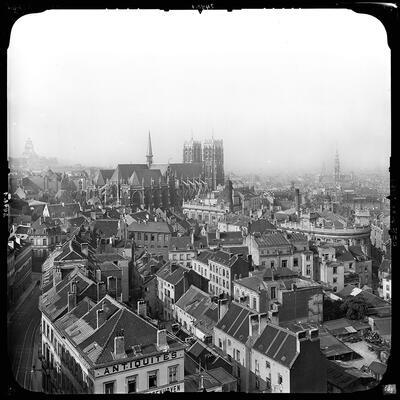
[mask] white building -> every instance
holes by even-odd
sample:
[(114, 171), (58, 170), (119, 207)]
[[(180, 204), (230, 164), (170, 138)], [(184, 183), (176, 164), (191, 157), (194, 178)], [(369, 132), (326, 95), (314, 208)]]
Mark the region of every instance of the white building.
[[(107, 295), (97, 303), (90, 299), (94, 286), (89, 284), (80, 276), (75, 275), (72, 279), (65, 278), (49, 295), (41, 299), (42, 325), (43, 369), (46, 379), (46, 391), (71, 394), (80, 393), (110, 394), (115, 393), (161, 393), (168, 390), (172, 392), (184, 392), (184, 345), (168, 335), (165, 330), (159, 330), (145, 318), (141, 317)], [(80, 300), (84, 292), (86, 296)]]

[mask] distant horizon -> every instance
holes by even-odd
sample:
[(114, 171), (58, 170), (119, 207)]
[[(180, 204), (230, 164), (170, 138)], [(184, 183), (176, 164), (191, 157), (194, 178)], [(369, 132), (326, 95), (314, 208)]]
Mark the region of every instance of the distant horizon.
[(155, 163), (182, 162), (183, 145), (186, 140), (215, 138), (224, 140), (225, 169), (235, 171), (290, 171), (321, 170), (325, 161), (327, 171), (332, 168), (335, 151), (339, 151), (342, 171), (365, 169), (388, 169), (390, 148), (390, 55), (385, 28), (372, 16), (339, 10), (246, 10), (229, 13), (217, 11), (200, 15), (197, 11), (80, 10), (54, 10), (23, 16), (13, 25), (8, 52), (8, 154), (17, 158), (22, 152), (25, 140), (31, 136), (38, 154), (74, 163), (113, 165), (120, 163), (145, 162), (148, 132), (151, 132)]

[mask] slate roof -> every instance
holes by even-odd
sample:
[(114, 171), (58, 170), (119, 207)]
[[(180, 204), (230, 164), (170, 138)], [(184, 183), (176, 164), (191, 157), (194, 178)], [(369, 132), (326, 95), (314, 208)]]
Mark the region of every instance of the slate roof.
[(367, 259), (367, 257), (363, 252), (361, 248), (361, 246), (349, 246), (348, 249), (351, 254), (357, 259), (361, 259), (362, 260)]
[(236, 382), (238, 380), (228, 372), (222, 367), (217, 367), (219, 368), (209, 369), (207, 372), (215, 378), (224, 385)]
[(223, 245), (232, 244), (236, 244), (240, 245), (243, 244), (243, 237), (241, 232), (220, 232), (220, 239), (216, 239), (216, 232), (208, 232), (207, 235), (208, 244), (211, 245), (216, 245), (221, 244), (223, 247)]
[(200, 252), (195, 259), (205, 264), (208, 264), (208, 260), (211, 259), (212, 259), (213, 253), (213, 251), (205, 250), (201, 252)]
[(95, 179), (94, 178), (94, 183), (99, 186), (103, 186), (107, 181), (107, 180), (111, 179), (112, 176), (115, 170), (111, 169), (100, 169), (97, 173)]
[(138, 232), (159, 233), (171, 233), (171, 230), (169, 225), (165, 222), (154, 222), (150, 221), (146, 223), (144, 223), (132, 222), (128, 227), (128, 231), (131, 232)]
[[(107, 295), (102, 299), (96, 305), (72, 324), (63, 329), (64, 334), (79, 351), (81, 356), (93, 367), (97, 367), (101, 365), (106, 365), (121, 361), (125, 362), (158, 351), (156, 346), (157, 338), (157, 328), (109, 296)], [(126, 357), (121, 360), (116, 361), (113, 355), (114, 349), (114, 337), (118, 335), (123, 329), (124, 333)], [(184, 346), (171, 336), (167, 334), (167, 342), (171, 350), (174, 349), (179, 349)], [(103, 309), (102, 318), (102, 323), (97, 327), (97, 309)], [(140, 345), (140, 355), (133, 352), (133, 346)]]
[(372, 361), (368, 368), (372, 371), (377, 374), (382, 375), (386, 372), (387, 366), (384, 364), (376, 361)]
[(262, 277), (263, 275), (263, 279), (268, 280), (272, 280), (272, 276), (275, 280), (282, 279), (286, 279), (291, 277), (295, 277), (299, 275), (297, 272), (290, 269), (286, 267), (282, 267), (272, 268), (269, 267), (262, 270), (263, 272)]
[(280, 364), (290, 368), (295, 361), (299, 353), (297, 351), (297, 339), (295, 333), (271, 324), (267, 324), (267, 325), (255, 343), (253, 349), (265, 355)]
[(222, 247), (221, 249), (224, 251), (240, 255), (247, 256), (249, 251), (247, 246), (236, 246), (232, 247)]
[(255, 240), (258, 245), (258, 246), (265, 247), (285, 246), (290, 245), (290, 243), (286, 238), (284, 234), (280, 232), (275, 232), (273, 233), (265, 233), (260, 236), (262, 237), (255, 237)]
[(236, 254), (228, 252), (228, 251), (219, 250), (213, 252), (211, 257), (210, 258), (212, 261), (231, 268), (236, 264), (241, 263), (245, 263), (248, 267), (248, 262), (241, 257)]
[(222, 385), (218, 380), (209, 373), (205, 371), (201, 371), (203, 372), (190, 375), (186, 375), (184, 378), (184, 382), (185, 392), (200, 392), (204, 389), (200, 389), (200, 385), (201, 375), (203, 378), (203, 388), (206, 390), (216, 389)]
[(149, 169), (148, 168), (147, 164), (118, 164), (118, 165), (114, 171), (112, 176), (109, 180), (113, 182), (124, 181), (128, 182), (130, 178), (135, 170), (145, 169)]
[(62, 214), (63, 212), (66, 218), (71, 217), (72, 217), (80, 212), (80, 207), (79, 203), (64, 203), (64, 206), (61, 202), (61, 204), (47, 204), (47, 210), (48, 208), (50, 218), (63, 218)]
[(344, 391), (351, 390), (351, 385), (352, 385), (361, 379), (370, 380), (373, 378), (365, 373), (355, 368), (346, 368), (334, 361), (330, 360), (326, 360), (327, 378), (328, 382), (336, 387), (340, 388)]
[(169, 164), (171, 171), (175, 173), (177, 178), (180, 179), (185, 179), (189, 178), (189, 179), (201, 177), (202, 173), (203, 164), (201, 163), (176, 163), (174, 164)]
[(385, 259), (383, 259), (379, 267), (379, 271), (382, 272), (390, 273), (391, 271), (391, 260)]
[(161, 180), (161, 184), (165, 183), (165, 180), (162, 175), (159, 169), (136, 169), (132, 174), (130, 178), (129, 182), (134, 185), (142, 185), (147, 188), (151, 186), (151, 184), (152, 180), (155, 186), (159, 185), (160, 178)]
[(386, 318), (378, 318), (374, 320), (375, 325), (376, 329), (382, 337), (391, 337), (392, 327), (392, 319), (393, 318), (390, 317)]
[(237, 340), (244, 344), (247, 342), (249, 335), (249, 315), (253, 313), (249, 310), (236, 303), (232, 302), (229, 306), (228, 310), (222, 319), (217, 323), (216, 327)]
[(204, 332), (212, 334), (214, 325), (218, 322), (218, 305), (211, 300), (211, 296), (192, 285), (190, 287), (175, 304), (175, 306), (181, 309), (193, 317), (197, 321), (193, 324)]
[(250, 233), (258, 232), (263, 233), (270, 230), (277, 230), (276, 226), (272, 224), (272, 223), (265, 219), (259, 219), (257, 220), (249, 223), (248, 230), (249, 234)]
[(40, 310), (52, 321), (54, 321), (66, 311), (68, 307), (68, 293), (70, 290), (70, 283), (72, 280), (76, 282), (78, 296), (84, 296), (88, 293), (95, 293), (88, 290), (91, 287), (95, 287), (94, 282), (89, 279), (80, 272), (79, 270), (75, 269), (60, 282), (55, 286), (54, 286), (40, 297)]
[(327, 358), (337, 356), (356, 353), (351, 348), (347, 346), (341, 341), (334, 336), (325, 329), (320, 328), (319, 333), (320, 343), (320, 347), (321, 351)]
[(182, 236), (180, 237), (171, 237), (169, 245), (169, 251), (176, 251), (193, 250), (199, 248), (201, 244), (204, 247), (206, 247), (204, 241), (202, 240), (194, 240), (194, 244), (191, 243), (191, 237), (189, 236)]
[(188, 269), (183, 267), (183, 266), (176, 264), (170, 261), (169, 260), (166, 264), (157, 271), (156, 275), (162, 279), (173, 285), (175, 285), (180, 281), (183, 279), (185, 272), (189, 270)]
[(115, 219), (96, 219), (94, 223), (94, 230), (108, 238), (114, 236), (118, 236), (118, 228), (119, 220)]
[(287, 239), (291, 242), (293, 243), (296, 242), (308, 242), (308, 239), (306, 235), (302, 233), (294, 232), (292, 233), (286, 235), (288, 235)]
[(23, 235), (28, 234), (30, 227), (21, 225), (19, 226), (18, 226), (15, 232), (16, 234)]

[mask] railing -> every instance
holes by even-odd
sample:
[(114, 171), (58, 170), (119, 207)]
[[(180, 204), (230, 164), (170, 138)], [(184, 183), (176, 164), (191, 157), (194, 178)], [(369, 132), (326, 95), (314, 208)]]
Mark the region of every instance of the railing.
[(309, 232), (318, 234), (339, 235), (353, 235), (370, 234), (371, 230), (370, 226), (355, 226), (351, 228), (336, 229), (334, 228), (318, 227), (311, 225), (302, 224), (289, 222), (290, 223), (284, 222), (279, 225), (280, 228), (290, 229)]

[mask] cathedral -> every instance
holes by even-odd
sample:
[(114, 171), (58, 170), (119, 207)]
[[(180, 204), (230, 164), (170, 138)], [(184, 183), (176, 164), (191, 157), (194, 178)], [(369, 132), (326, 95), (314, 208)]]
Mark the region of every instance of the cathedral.
[(207, 192), (208, 187), (203, 175), (202, 162), (167, 164), (154, 164), (150, 132), (145, 164), (118, 164), (114, 170), (108, 169), (100, 169), (87, 189), (87, 200), (93, 197), (99, 197), (103, 204), (112, 204), (131, 207), (133, 211), (138, 208), (154, 209), (159, 208), (180, 207), (184, 201), (190, 200), (203, 193)]

